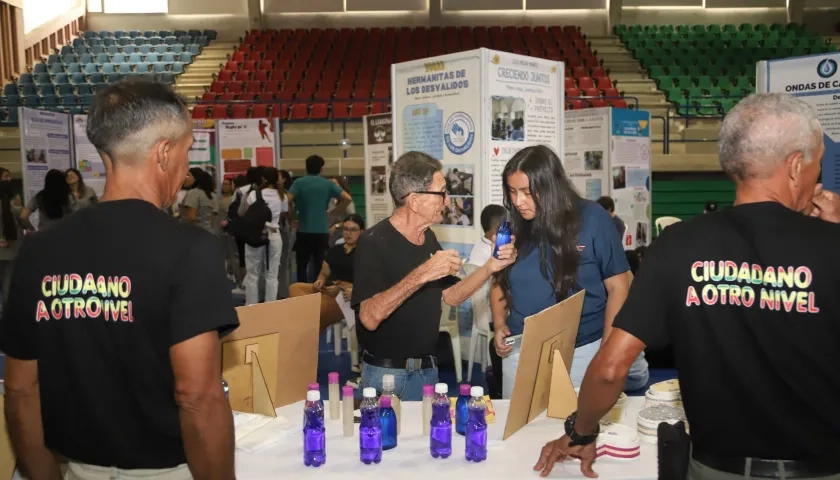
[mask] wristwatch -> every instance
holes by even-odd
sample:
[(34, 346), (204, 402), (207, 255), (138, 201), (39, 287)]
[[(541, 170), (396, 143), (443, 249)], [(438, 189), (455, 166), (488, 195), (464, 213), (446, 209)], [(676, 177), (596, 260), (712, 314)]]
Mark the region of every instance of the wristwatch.
[(575, 411), (566, 419), (564, 426), (566, 435), (570, 437), (571, 441), (569, 446), (583, 446), (588, 445), (596, 441), (600, 430), (600, 425), (597, 427), (595, 432), (589, 435), (580, 435), (575, 430), (575, 425), (577, 417), (577, 411)]

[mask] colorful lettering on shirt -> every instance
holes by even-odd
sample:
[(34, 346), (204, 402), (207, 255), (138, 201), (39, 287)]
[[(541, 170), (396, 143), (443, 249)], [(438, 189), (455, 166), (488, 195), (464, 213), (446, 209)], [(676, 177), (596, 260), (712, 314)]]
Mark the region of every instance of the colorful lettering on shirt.
[(131, 280), (126, 276), (96, 276), (89, 273), (85, 275), (76, 274), (48, 275), (43, 278), (41, 288), (43, 299), (38, 301), (36, 309), (36, 321), (71, 319), (102, 319), (106, 321), (133, 322), (133, 305), (130, 299), (131, 289)]
[(794, 267), (773, 266), (765, 268), (760, 265), (744, 262), (740, 264), (732, 261), (697, 261), (692, 264), (690, 274), (693, 281), (700, 285), (689, 285), (686, 295), (686, 306), (715, 305), (728, 305), (748, 307), (756, 306), (765, 310), (805, 313), (816, 313), (820, 311), (816, 304), (815, 293), (809, 290), (813, 282), (813, 274), (810, 268), (804, 266)]

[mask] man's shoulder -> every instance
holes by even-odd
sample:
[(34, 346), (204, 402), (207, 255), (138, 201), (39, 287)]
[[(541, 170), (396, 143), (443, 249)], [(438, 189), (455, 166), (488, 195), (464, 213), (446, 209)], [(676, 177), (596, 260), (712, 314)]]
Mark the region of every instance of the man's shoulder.
[(394, 230), (388, 219), (384, 219), (371, 227), (366, 229), (360, 234), (359, 241), (360, 246), (363, 243), (369, 245), (380, 245), (384, 246), (393, 235)]

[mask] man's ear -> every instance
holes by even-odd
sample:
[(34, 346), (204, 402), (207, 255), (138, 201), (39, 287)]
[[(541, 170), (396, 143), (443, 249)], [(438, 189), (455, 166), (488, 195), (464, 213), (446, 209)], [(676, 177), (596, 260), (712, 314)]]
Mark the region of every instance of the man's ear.
[(153, 150), (157, 158), (157, 161), (162, 171), (167, 171), (169, 163), (169, 155), (171, 147), (171, 143), (167, 140), (160, 140), (155, 146)]
[(785, 160), (788, 171), (788, 176), (795, 186), (799, 186), (801, 179), (801, 173), (804, 166), (804, 156), (802, 152), (796, 151), (798, 152), (791, 153)]

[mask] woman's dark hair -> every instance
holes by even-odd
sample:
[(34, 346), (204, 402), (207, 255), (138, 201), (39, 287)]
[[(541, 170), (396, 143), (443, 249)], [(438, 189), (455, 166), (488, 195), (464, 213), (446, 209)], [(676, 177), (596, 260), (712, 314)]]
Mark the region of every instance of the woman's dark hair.
[(280, 175), (278, 169), (271, 167), (265, 167), (262, 172), (263, 188), (272, 188), (277, 190), (281, 199), (285, 198), (286, 194), (285, 190), (280, 180)]
[(247, 177), (244, 175), (237, 175), (233, 180), (234, 189), (235, 188), (240, 188), (249, 184)]
[(10, 241), (17, 240), (17, 223), (11, 208), (12, 200), (16, 194), (14, 187), (11, 181), (0, 181), (0, 218), (2, 221), (2, 233), (5, 240)]
[(246, 171), (246, 177), (248, 181), (248, 184), (253, 185), (259, 185), (262, 181), (263, 170), (267, 167), (259, 166), (251, 167)]
[(70, 205), (70, 188), (66, 181), (65, 173), (56, 169), (50, 169), (45, 176), (44, 183), (44, 188), (36, 196), (36, 204), (46, 217), (54, 220), (62, 218), (69, 209)]
[(65, 182), (66, 180), (66, 175), (71, 172), (75, 174), (78, 179), (76, 186), (76, 188), (80, 195), (84, 194), (85, 184), (82, 176), (80, 172), (75, 168), (69, 168), (65, 170)]
[(332, 177), (343, 190), (349, 194), (351, 194), (349, 180), (344, 176), (335, 176), (333, 177)]
[(188, 170), (195, 180), (191, 189), (200, 189), (205, 193), (208, 199), (213, 200), (213, 178), (208, 172), (198, 167), (193, 167)]
[[(542, 275), (548, 280), (549, 276), (547, 261), (550, 256), (550, 262), (555, 294), (558, 301), (565, 299), (578, 282), (576, 276), (579, 258), (577, 240), (580, 224), (578, 208), (581, 198), (567, 177), (559, 157), (548, 147), (540, 145), (522, 149), (509, 160), (502, 173), (504, 204), (511, 216), (516, 249), (521, 252), (526, 248), (539, 248)], [(508, 177), (515, 172), (521, 172), (528, 177), (530, 190), (535, 206), (535, 216), (533, 220), (525, 220), (512, 203), (509, 193)], [(509, 267), (495, 274), (506, 301), (510, 302)]]
[(359, 226), (361, 230), (365, 230), (365, 223), (363, 218), (358, 214), (353, 213), (348, 215), (343, 219), (342, 224), (349, 221), (355, 223)]
[(282, 170), (279, 170), (280, 177), (281, 177), (284, 189), (288, 190), (291, 186), (292, 181), (292, 177), (289, 171), (284, 169), (280, 169)]

